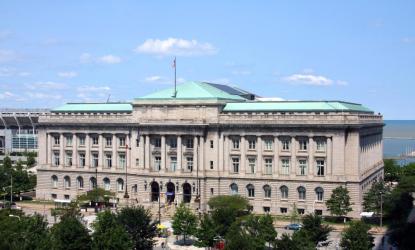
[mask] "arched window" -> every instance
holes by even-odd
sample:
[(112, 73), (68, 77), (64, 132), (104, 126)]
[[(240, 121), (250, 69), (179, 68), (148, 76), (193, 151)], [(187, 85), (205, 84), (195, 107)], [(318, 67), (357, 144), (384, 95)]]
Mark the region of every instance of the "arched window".
[(119, 178), (117, 181), (117, 191), (120, 192), (124, 190), (124, 183), (123, 179)]
[(253, 185), (251, 184), (249, 184), (246, 186), (248, 197), (255, 197), (255, 189)]
[(84, 181), (82, 177), (80, 176), (78, 177), (77, 178), (77, 185), (78, 189), (83, 189), (84, 187)]
[(324, 192), (323, 188), (319, 187), (318, 186), (315, 190), (316, 194), (316, 200), (319, 201), (323, 201), (324, 197)]
[(59, 187), (58, 186), (58, 177), (55, 175), (54, 174), (51, 178), (52, 183), (52, 187), (55, 188)]
[(284, 185), (280, 187), (281, 194), (281, 198), (284, 199), (288, 199), (288, 187)]
[(111, 189), (110, 182), (110, 181), (107, 177), (103, 179), (104, 189), (106, 190), (110, 190)]
[(65, 176), (64, 179), (64, 188), (70, 188), (71, 187), (71, 183), (70, 178), (69, 176)]
[(299, 186), (297, 190), (298, 190), (299, 200), (305, 200), (306, 198), (306, 190), (303, 186)]
[(97, 181), (95, 177), (91, 177), (90, 180), (90, 189), (95, 189), (97, 186)]
[(264, 185), (263, 187), (264, 193), (264, 197), (267, 198), (271, 198), (271, 187), (268, 185)]
[(237, 195), (238, 193), (238, 188), (237, 184), (233, 183), (230, 185), (230, 191), (231, 195)]

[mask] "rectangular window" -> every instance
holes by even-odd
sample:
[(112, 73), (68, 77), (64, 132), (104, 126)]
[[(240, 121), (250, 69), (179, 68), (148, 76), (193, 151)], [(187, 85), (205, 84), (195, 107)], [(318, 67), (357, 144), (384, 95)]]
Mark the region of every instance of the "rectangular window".
[(306, 175), (307, 167), (307, 160), (305, 159), (301, 159), (298, 161), (299, 165), (299, 172), (298, 174), (303, 176)]
[(108, 153), (106, 155), (106, 166), (107, 168), (111, 168), (112, 166), (112, 154)]
[(215, 194), (214, 193), (214, 188), (210, 188), (211, 195)]
[(239, 171), (239, 167), (240, 161), (239, 157), (232, 157), (233, 173), (238, 173)]
[(157, 148), (161, 148), (161, 138), (155, 138), (154, 141), (154, 147)]
[(193, 145), (194, 143), (193, 139), (189, 138), (190, 139), (186, 139), (186, 148), (191, 149), (195, 146)]
[(136, 167), (140, 166), (139, 165), (139, 158), (136, 158)]
[(325, 174), (325, 160), (318, 160), (316, 161), (317, 169), (317, 176), (324, 176)]
[(256, 163), (256, 159), (255, 157), (251, 157), (249, 158), (248, 159), (248, 167), (249, 173), (253, 174), (255, 173)]
[(322, 140), (317, 140), (316, 143), (316, 151), (324, 152), (326, 149), (326, 141)]
[(213, 150), (214, 146), (214, 141), (212, 140), (210, 140), (210, 148), (212, 148)]
[(285, 151), (289, 151), (290, 149), (290, 147), (291, 141), (287, 139), (283, 139), (285, 140), (282, 140), (282, 150)]
[(93, 136), (92, 139), (92, 145), (97, 146), (99, 142), (99, 137), (97, 136)]
[(174, 172), (175, 170), (176, 172), (177, 161), (177, 157), (171, 157), (170, 160), (170, 171)]
[(270, 158), (266, 158), (265, 161), (265, 174), (270, 175), (272, 174), (272, 166), (273, 160)]
[(256, 139), (249, 139), (248, 142), (248, 149), (253, 150), (256, 148)]
[(214, 167), (214, 162), (212, 161), (210, 161), (210, 169), (213, 169)]
[(79, 153), (79, 166), (81, 167), (85, 167), (86, 163), (85, 158), (85, 153)]
[(265, 150), (272, 150), (273, 145), (273, 141), (270, 139), (266, 139), (264, 142), (265, 146)]
[(281, 207), (280, 210), (281, 215), (282, 214), (286, 214), (288, 210), (289, 209)]
[(297, 208), (298, 214), (303, 215), (304, 215), (305, 211), (305, 209), (299, 208), (298, 210)]
[(59, 166), (60, 164), (60, 156), (59, 152), (54, 152), (53, 155), (53, 165), (55, 166)]
[(232, 145), (233, 149), (239, 149), (239, 139), (232, 139)]
[(125, 147), (125, 137), (120, 137), (119, 140), (119, 146), (121, 147)]
[(85, 146), (85, 137), (84, 136), (80, 136), (79, 139), (79, 145), (81, 146)]
[(281, 166), (282, 170), (281, 174), (284, 175), (289, 175), (290, 167), (290, 160), (288, 159), (282, 159), (281, 162)]
[(52, 199), (57, 199), (57, 194), (51, 194)]
[(60, 144), (60, 137), (58, 136), (54, 136), (54, 144), (55, 146), (59, 146)]
[(64, 195), (64, 199), (66, 200), (70, 200), (70, 195)]
[(72, 166), (72, 152), (66, 152), (66, 156), (65, 163), (66, 166)]
[(106, 147), (111, 147), (112, 145), (112, 137), (106, 137)]
[(308, 141), (305, 139), (301, 139), (303, 140), (299, 140), (299, 150), (302, 151), (306, 151), (308, 147)]
[(119, 163), (118, 165), (120, 166), (118, 167), (124, 169), (126, 166), (126, 158), (124, 153), (119, 153), (118, 155)]
[(193, 169), (193, 157), (188, 157), (186, 158), (187, 164), (187, 169), (188, 171), (192, 171)]
[(322, 210), (316, 209), (315, 212), (316, 215), (322, 216), (323, 215)]
[(155, 156), (154, 161), (154, 170), (156, 171), (160, 171), (161, 169), (161, 157), (159, 156)]
[(66, 139), (66, 146), (68, 147), (72, 146), (72, 136), (67, 136)]
[(172, 138), (171, 137), (170, 142), (169, 144), (172, 149), (178, 148), (177, 147), (177, 139), (176, 138)]
[(97, 152), (93, 152), (95, 153), (92, 153), (91, 166), (95, 168), (98, 167), (98, 162), (99, 154)]
[(265, 213), (270, 213), (270, 207), (263, 207), (264, 214)]

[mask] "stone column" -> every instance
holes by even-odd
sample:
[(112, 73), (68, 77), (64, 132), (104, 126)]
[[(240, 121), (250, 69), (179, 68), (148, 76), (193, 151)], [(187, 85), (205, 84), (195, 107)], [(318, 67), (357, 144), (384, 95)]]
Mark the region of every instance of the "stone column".
[(225, 171), (228, 175), (230, 170), (229, 165), (229, 157), (230, 149), (229, 151), (230, 145), (229, 146), (230, 142), (229, 137), (228, 135), (224, 135), (224, 146), (223, 165), (224, 173)]
[(91, 149), (90, 137), (89, 133), (86, 133), (85, 136), (85, 159), (86, 165), (89, 169), (91, 165), (91, 152), (90, 147)]
[(76, 133), (74, 133), (72, 137), (72, 167), (74, 168), (78, 167), (79, 164), (78, 159), (78, 147), (77, 149), (78, 142)]
[(333, 156), (332, 149), (332, 137), (327, 137), (326, 153), (327, 157), (327, 175), (331, 176), (332, 174), (332, 160)]
[(98, 143), (98, 166), (99, 170), (103, 170), (102, 169), (104, 165), (104, 138), (102, 134), (99, 134)]
[(161, 137), (161, 171), (166, 171), (166, 137), (167, 136), (163, 135)]
[(145, 137), (142, 135), (140, 135), (139, 147), (139, 168), (144, 169), (145, 167), (145, 149), (144, 151), (145, 145)]
[(217, 165), (218, 173), (222, 173), (224, 170), (224, 161), (223, 157), (224, 153), (224, 137), (223, 133), (219, 132), (220, 134), (219, 133), (218, 148), (218, 161)]
[(279, 160), (280, 148), (279, 141), (277, 136), (276, 136), (274, 137), (273, 138), (273, 144), (275, 145), (273, 151), (274, 149), (274, 155), (273, 159), (274, 163), (273, 175), (277, 176), (278, 178), (279, 174)]
[(64, 159), (65, 161), (65, 154), (64, 145), (65, 147), (64, 137), (63, 133), (60, 133), (60, 146), (59, 144), (60, 148), (60, 164), (58, 165), (63, 166), (65, 165)]
[(199, 151), (199, 163), (200, 163), (199, 167), (199, 171), (204, 171), (206, 169), (205, 166), (205, 149), (205, 139), (202, 135), (200, 138), (199, 146), (200, 144)]
[(50, 167), (52, 164), (52, 136), (50, 133), (47, 133), (47, 162)]
[(242, 173), (242, 175), (245, 175), (246, 171), (246, 151), (247, 149), (246, 144), (246, 140), (245, 136), (241, 136), (241, 143), (240, 148), (241, 152), (240, 165), (240, 173)]
[(311, 178), (316, 170), (316, 166), (314, 158), (315, 150), (315, 141), (313, 137), (311, 136), (308, 137), (309, 141), (308, 156), (309, 154), (308, 161), (308, 177)]
[(193, 144), (193, 155), (194, 159), (193, 160), (194, 164), (193, 168), (193, 172), (196, 172), (196, 169), (199, 167), (198, 152), (199, 143), (198, 136), (194, 136), (193, 141), (194, 141)]
[(117, 163), (116, 158), (117, 160), (117, 137), (114, 133), (112, 136), (112, 164), (111, 171), (115, 171)]
[(151, 169), (151, 165), (150, 148), (150, 135), (146, 135), (145, 138), (146, 138), (145, 141), (145, 166), (147, 166), (150, 171)]
[(125, 158), (126, 162), (125, 167), (128, 168), (128, 167), (131, 168), (132, 166), (132, 160), (131, 162), (132, 156), (132, 150), (130, 150), (132, 146), (131, 143), (132, 142), (131, 138), (131, 134), (125, 134), (126, 142), (127, 147), (128, 145), (128, 150), (127, 148), (123, 149), (125, 150)]
[(256, 139), (256, 146), (257, 152), (257, 170), (258, 176), (261, 176), (263, 172), (263, 165), (262, 146), (263, 148), (262, 138), (259, 136), (257, 136)]
[(181, 171), (182, 167), (182, 139), (181, 135), (178, 135), (177, 138), (177, 164), (176, 171)]
[(297, 141), (296, 141), (295, 137), (291, 137), (291, 151), (290, 168), (290, 176), (293, 177), (296, 175), (296, 169), (297, 165), (296, 160), (297, 145)]

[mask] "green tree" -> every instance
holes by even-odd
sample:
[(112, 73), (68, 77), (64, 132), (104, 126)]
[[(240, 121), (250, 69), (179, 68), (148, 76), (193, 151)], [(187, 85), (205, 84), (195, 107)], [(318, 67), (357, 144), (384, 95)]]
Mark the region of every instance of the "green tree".
[(298, 223), (300, 220), (300, 213), (299, 215), (298, 210), (295, 202), (293, 205), (293, 208), (290, 214), (290, 222), (293, 223)]
[(112, 250), (110, 249), (116, 250), (118, 249), (123, 250), (132, 249), (133, 244), (130, 236), (125, 229), (117, 220), (117, 215), (112, 213), (108, 210), (105, 210), (97, 215), (97, 220), (93, 224), (94, 232), (92, 236), (93, 239), (92, 244), (92, 249), (96, 249), (98, 250), (105, 249)]
[(186, 244), (186, 237), (195, 234), (197, 225), (197, 219), (196, 215), (192, 213), (190, 209), (186, 207), (184, 203), (181, 203), (179, 207), (176, 210), (174, 215), (172, 219), (172, 226), (175, 235), (182, 235), (183, 237), (184, 244)]
[(380, 205), (381, 199), (381, 195), (383, 196), (383, 200), (390, 192), (390, 188), (388, 186), (387, 187), (383, 181), (379, 181), (372, 184), (371, 188), (369, 189), (367, 193), (364, 194), (363, 201), (363, 206), (365, 210), (365, 211), (369, 211), (374, 212), (377, 214), (380, 214), (380, 210), (381, 204)]
[(415, 232), (415, 223), (405, 223), (391, 232), (391, 236), (389, 242), (395, 244), (398, 248), (399, 249), (406, 250), (410, 250), (414, 249), (415, 243), (415, 236), (414, 238)]
[(109, 191), (102, 188), (95, 188), (77, 197), (77, 200), (80, 202), (108, 202), (111, 197), (114, 197), (115, 194)]
[(291, 238), (288, 234), (284, 233), (281, 238), (276, 241), (276, 249), (281, 250), (315, 250), (315, 246), (313, 242), (305, 233), (300, 231), (294, 232)]
[(232, 210), (237, 211), (240, 213), (246, 213), (249, 209), (250, 205), (248, 200), (244, 197), (237, 195), (219, 195), (211, 198), (208, 202), (209, 207), (213, 210), (218, 209), (228, 209)]
[(26, 164), (28, 168), (29, 166), (29, 168), (34, 166), (36, 164), (36, 160), (34, 156), (32, 154), (28, 154), (27, 157)]
[(341, 216), (345, 216), (351, 211), (352, 211), (350, 200), (349, 192), (347, 188), (340, 186), (332, 190), (332, 193), (330, 199), (326, 201), (326, 205), (328, 210), (329, 210), (332, 215)]
[(66, 214), (61, 217), (61, 221), (53, 226), (51, 230), (51, 248), (55, 250), (76, 250), (91, 249), (91, 238), (88, 233), (88, 231), (78, 218), (70, 214)]
[(309, 239), (314, 242), (314, 245), (316, 245), (320, 242), (323, 242), (327, 240), (329, 233), (333, 230), (330, 226), (322, 224), (322, 220), (321, 216), (314, 214), (309, 214), (303, 217), (303, 227), (299, 230), (301, 231), (308, 235)]
[(216, 225), (214, 221), (210, 215), (208, 214), (204, 214), (197, 229), (195, 233), (197, 240), (195, 243), (196, 246), (201, 247), (213, 247), (215, 242), (214, 239), (217, 235)]
[(230, 226), (225, 238), (226, 240), (225, 249), (228, 250), (238, 249), (239, 250), (251, 250), (264, 249), (265, 245), (263, 243), (262, 245), (258, 242), (256, 238), (252, 237), (247, 231), (240, 227), (243, 225), (241, 221), (236, 221)]
[(118, 222), (123, 225), (126, 230), (129, 234), (133, 242), (133, 248), (138, 249), (152, 249), (155, 242), (154, 238), (157, 234), (156, 222), (152, 221), (150, 211), (141, 206), (135, 207), (126, 207), (122, 208), (117, 217)]
[(399, 181), (399, 180), (401, 173), (402, 168), (397, 164), (395, 160), (391, 159), (385, 159), (384, 162), (384, 181), (387, 182), (395, 182)]
[(355, 221), (350, 223), (349, 227), (342, 233), (342, 238), (340, 244), (340, 246), (344, 248), (344, 249), (357, 250), (368, 250), (372, 249), (373, 245), (373, 238), (369, 233), (370, 226), (361, 221)]

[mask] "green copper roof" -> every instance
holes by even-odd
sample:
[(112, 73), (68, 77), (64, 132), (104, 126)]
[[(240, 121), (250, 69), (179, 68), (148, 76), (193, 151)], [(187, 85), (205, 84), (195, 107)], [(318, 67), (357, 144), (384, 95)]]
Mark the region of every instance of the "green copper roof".
[(53, 112), (132, 112), (132, 105), (129, 103), (67, 103), (67, 104), (51, 110)]
[(217, 85), (204, 82), (197, 82), (191, 81), (183, 84), (177, 85), (177, 92), (174, 98), (174, 88), (169, 88), (135, 99), (139, 100), (160, 99), (186, 99), (201, 100), (205, 99), (222, 100), (235, 100), (242, 101), (246, 99), (236, 94), (232, 94), (230, 91), (226, 91), (217, 87), (222, 85)]
[(223, 111), (235, 112), (242, 111), (284, 111), (288, 112), (301, 111), (308, 112), (312, 111), (323, 112), (374, 112), (369, 109), (365, 107), (360, 104), (351, 103), (339, 101), (282, 101), (278, 102), (255, 102), (233, 103), (227, 103), (225, 106)]

